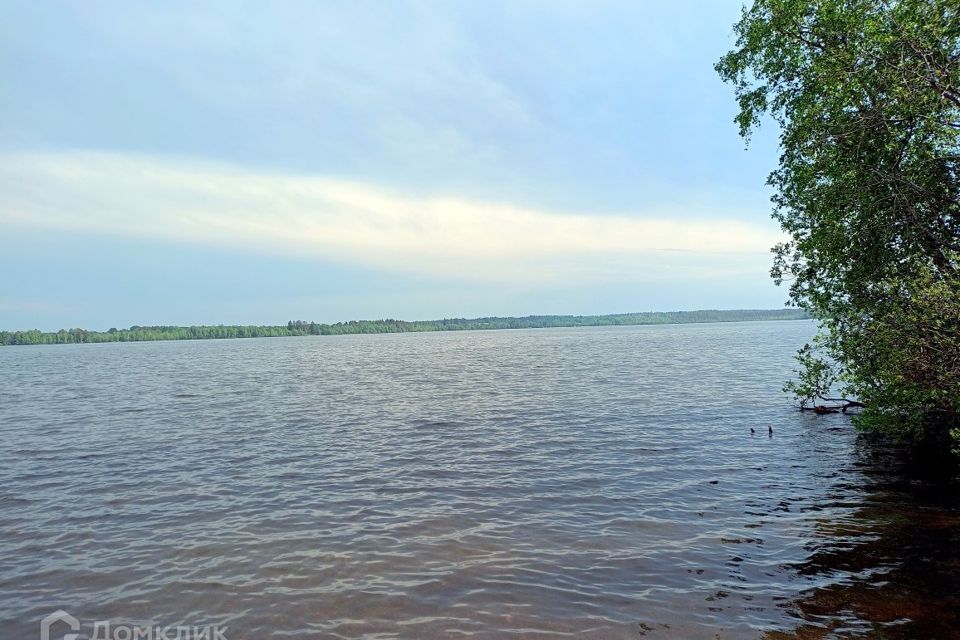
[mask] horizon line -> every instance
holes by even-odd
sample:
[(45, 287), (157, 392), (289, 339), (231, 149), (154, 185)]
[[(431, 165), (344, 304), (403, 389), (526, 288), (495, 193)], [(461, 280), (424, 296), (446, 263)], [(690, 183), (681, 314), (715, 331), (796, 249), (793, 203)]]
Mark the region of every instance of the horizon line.
[(495, 315), (468, 317), (464, 316), (446, 316), (442, 318), (435, 318), (408, 320), (390, 317), (342, 320), (333, 322), (319, 322), (311, 320), (291, 320), (277, 324), (202, 324), (133, 324), (125, 328), (113, 327), (106, 329), (89, 329), (82, 327), (63, 327), (53, 330), (44, 330), (36, 328), (22, 329), (0, 329), (0, 334), (22, 334), (38, 332), (42, 334), (57, 334), (62, 332), (81, 331), (92, 333), (103, 333), (155, 329), (184, 329), (245, 327), (274, 328), (288, 327), (292, 324), (333, 327), (364, 323), (400, 323), (412, 325), (447, 322), (468, 322), (549, 319), (589, 319), (622, 318), (663, 315), (710, 313), (775, 313), (792, 312), (810, 317), (806, 310), (796, 307), (785, 306), (778, 308), (737, 308), (729, 309), (709, 308), (686, 310), (639, 311), (589, 314), (559, 314)]

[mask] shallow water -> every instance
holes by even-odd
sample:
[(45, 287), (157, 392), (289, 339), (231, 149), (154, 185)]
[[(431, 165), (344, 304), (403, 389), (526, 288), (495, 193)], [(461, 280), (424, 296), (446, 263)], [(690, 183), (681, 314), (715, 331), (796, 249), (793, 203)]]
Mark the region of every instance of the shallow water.
[(903, 469), (890, 446), (857, 437), (843, 416), (800, 415), (780, 391), (796, 350), (814, 331), (810, 322), (774, 322), (0, 348), (0, 637), (36, 638), (40, 618), (59, 608), (75, 615), (90, 635), (93, 620), (144, 626), (227, 625), (226, 638), (479, 637), (709, 638), (958, 637), (960, 618), (960, 511), (955, 484), (916, 479), (915, 469)]

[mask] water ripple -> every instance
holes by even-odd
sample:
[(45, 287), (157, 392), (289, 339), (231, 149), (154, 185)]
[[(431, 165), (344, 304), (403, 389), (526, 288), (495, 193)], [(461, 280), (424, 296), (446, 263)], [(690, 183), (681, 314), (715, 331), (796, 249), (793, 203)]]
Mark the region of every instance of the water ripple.
[[(896, 639), (919, 629), (941, 637), (956, 626), (956, 595), (939, 606), (916, 598), (894, 613), (880, 602), (930, 591), (906, 565), (916, 559), (910, 545), (952, 569), (934, 572), (935, 588), (954, 588), (960, 560), (942, 551), (960, 528), (956, 502), (915, 500), (913, 511), (898, 511), (918, 488), (896, 482), (840, 416), (816, 417), (795, 413), (779, 391), (793, 353), (814, 331), (809, 322), (732, 324), (3, 348), (0, 356), (0, 629), (11, 637), (35, 637), (37, 620), (59, 607), (84, 620), (110, 620), (141, 624), (228, 624), (231, 638), (635, 637), (673, 638), (840, 637), (868, 633)], [(893, 586), (899, 578), (914, 580), (912, 592)]]

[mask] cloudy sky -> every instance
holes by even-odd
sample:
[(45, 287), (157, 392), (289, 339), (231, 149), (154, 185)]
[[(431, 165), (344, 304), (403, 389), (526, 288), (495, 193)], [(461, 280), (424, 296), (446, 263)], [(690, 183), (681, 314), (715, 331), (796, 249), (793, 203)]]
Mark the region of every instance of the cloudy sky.
[(729, 46), (740, 1), (522, 2), (35, 2), (5, 1), (0, 35), (0, 328), (119, 327), (134, 324), (284, 323), (291, 318), (325, 321), (386, 317), (417, 318), (781, 306), (786, 295), (768, 280), (769, 248), (779, 237), (763, 182), (776, 159), (775, 131), (761, 131), (746, 151), (732, 122), (736, 104), (711, 67)]

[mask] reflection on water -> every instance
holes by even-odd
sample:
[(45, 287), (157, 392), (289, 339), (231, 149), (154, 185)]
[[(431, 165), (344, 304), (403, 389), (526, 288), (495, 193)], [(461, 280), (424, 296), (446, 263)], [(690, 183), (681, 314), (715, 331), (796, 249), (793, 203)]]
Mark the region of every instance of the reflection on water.
[(160, 626), (222, 624), (236, 638), (471, 637), (711, 638), (950, 637), (958, 627), (957, 485), (915, 478), (889, 447), (855, 435), (843, 416), (809, 416), (794, 411), (779, 390), (794, 350), (814, 332), (809, 322), (759, 323), (6, 348), (0, 350), (0, 637), (35, 638), (41, 617), (61, 607), (91, 626), (93, 621)]
[(862, 436), (857, 440), (853, 455), (862, 480), (855, 487), (857, 502), (845, 517), (817, 521), (808, 559), (789, 567), (799, 575), (827, 583), (802, 595), (788, 606), (791, 614), (800, 620), (791, 632), (770, 632), (769, 639), (847, 637), (902, 639), (960, 637), (960, 491), (955, 466), (936, 461), (910, 459), (898, 445), (880, 437)]

